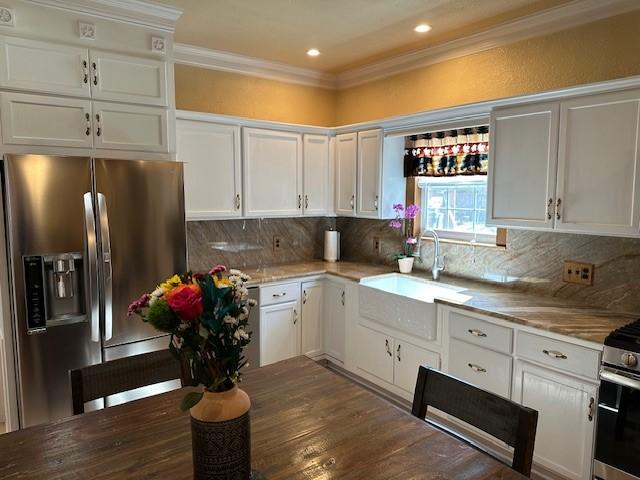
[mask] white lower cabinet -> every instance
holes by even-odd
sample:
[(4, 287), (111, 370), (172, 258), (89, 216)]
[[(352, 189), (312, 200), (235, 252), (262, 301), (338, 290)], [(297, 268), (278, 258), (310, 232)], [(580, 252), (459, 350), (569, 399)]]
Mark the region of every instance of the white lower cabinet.
[(301, 332), (301, 350), (302, 354), (312, 358), (317, 357), (323, 353), (323, 295), (324, 285), (322, 280), (317, 281), (302, 282)]
[(424, 365), (436, 369), (440, 369), (440, 355), (435, 353), (400, 340), (395, 340), (394, 345), (394, 379), (393, 383), (398, 387), (412, 395), (415, 389), (418, 372), (420, 365)]
[(263, 366), (283, 360), (294, 357), (300, 354), (300, 329), (301, 325), (299, 312), (300, 310), (299, 301), (295, 300), (277, 304), (265, 306), (260, 308), (260, 365)]
[(574, 377), (531, 364), (525, 361), (516, 360), (514, 380), (514, 400), (539, 412), (534, 457), (534, 462), (570, 479), (586, 480), (591, 478), (591, 468), (593, 453), (595, 418), (597, 407), (597, 386)]
[(504, 397), (510, 398), (512, 357), (452, 338), (449, 343), (448, 364), (448, 370), (450, 374), (483, 389)]
[(416, 383), (419, 365), (425, 365), (436, 369), (440, 368), (440, 355), (385, 334), (379, 332), (362, 325), (358, 325), (358, 343), (357, 368), (387, 383), (395, 386), (404, 391), (401, 395), (408, 399), (412, 398)]
[(346, 291), (344, 283), (328, 280), (324, 287), (324, 331), (325, 353), (329, 356), (341, 362), (344, 362), (345, 352), (346, 324)]

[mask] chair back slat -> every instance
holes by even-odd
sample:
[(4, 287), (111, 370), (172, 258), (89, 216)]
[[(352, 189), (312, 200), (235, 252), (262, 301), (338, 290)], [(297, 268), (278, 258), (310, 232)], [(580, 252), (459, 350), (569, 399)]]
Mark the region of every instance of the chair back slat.
[(512, 468), (527, 476), (530, 475), (537, 422), (538, 412), (492, 393), (435, 370), (422, 366), (419, 370), (412, 410), (413, 415), (425, 420), (428, 407), (435, 408), (483, 431), (514, 448)]
[(181, 379), (181, 366), (179, 361), (174, 358), (168, 350), (161, 350), (143, 354), (127, 357), (81, 368), (70, 371), (73, 408), (74, 414), (83, 413), (86, 402), (145, 386), (170, 380)]

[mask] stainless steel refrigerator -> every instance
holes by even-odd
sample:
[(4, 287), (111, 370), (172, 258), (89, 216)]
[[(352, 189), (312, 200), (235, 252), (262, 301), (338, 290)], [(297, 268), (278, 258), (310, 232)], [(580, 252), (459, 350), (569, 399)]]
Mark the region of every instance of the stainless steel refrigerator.
[[(24, 427), (64, 417), (72, 413), (68, 370), (104, 361), (168, 347), (168, 339), (137, 318), (127, 317), (128, 303), (174, 273), (186, 270), (186, 232), (184, 212), (182, 164), (176, 162), (158, 161), (140, 161), (37, 155), (6, 155), (3, 161), (3, 181), (12, 302), (13, 332), (16, 359), (20, 426)], [(111, 400), (117, 404), (122, 398)]]

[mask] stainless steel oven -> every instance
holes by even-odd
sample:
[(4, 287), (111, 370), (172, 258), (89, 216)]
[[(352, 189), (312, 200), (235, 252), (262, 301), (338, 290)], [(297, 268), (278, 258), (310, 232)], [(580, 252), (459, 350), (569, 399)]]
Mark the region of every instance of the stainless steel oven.
[(594, 465), (594, 477), (603, 480), (640, 480), (640, 374), (637, 370), (638, 364), (637, 354), (626, 349), (605, 347), (600, 383), (596, 443)]

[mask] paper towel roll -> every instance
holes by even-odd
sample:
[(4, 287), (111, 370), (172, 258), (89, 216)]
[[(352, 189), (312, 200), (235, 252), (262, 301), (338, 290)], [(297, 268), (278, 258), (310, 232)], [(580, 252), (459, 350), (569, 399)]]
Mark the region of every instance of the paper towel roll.
[(324, 232), (324, 260), (328, 262), (337, 262), (340, 257), (340, 233), (334, 230), (329, 230)]

